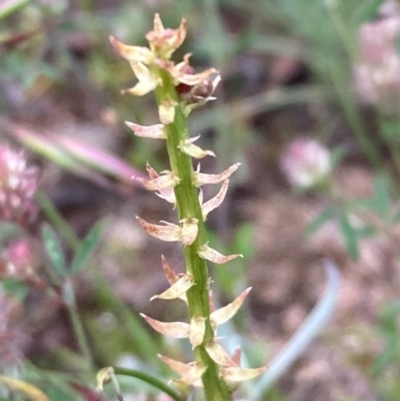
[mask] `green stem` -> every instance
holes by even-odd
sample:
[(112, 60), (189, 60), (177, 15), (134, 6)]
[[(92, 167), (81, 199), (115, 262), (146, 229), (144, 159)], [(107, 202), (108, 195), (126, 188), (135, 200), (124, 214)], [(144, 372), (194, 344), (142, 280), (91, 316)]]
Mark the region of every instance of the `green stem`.
[(179, 220), (195, 217), (198, 221), (198, 236), (192, 245), (182, 248), (187, 272), (193, 277), (195, 284), (187, 293), (189, 316), (191, 318), (200, 316), (206, 318), (206, 329), (203, 343), (195, 348), (196, 360), (204, 364), (208, 368), (202, 377), (206, 399), (210, 401), (229, 401), (230, 397), (226, 384), (220, 379), (218, 366), (209, 356), (204, 346), (214, 338), (214, 333), (210, 323), (209, 286), (209, 278), (207, 262), (198, 255), (200, 246), (206, 244), (207, 240), (197, 188), (193, 185), (194, 173), (191, 157), (183, 153), (179, 148), (181, 141), (189, 138), (187, 119), (182, 107), (169, 74), (160, 69), (158, 73), (162, 78), (163, 84), (156, 89), (155, 94), (158, 105), (167, 102), (174, 101), (178, 104), (175, 108), (175, 119), (173, 123), (166, 125), (167, 135), (167, 148), (172, 172), (181, 179), (180, 183), (174, 188), (176, 197)]
[[(39, 190), (36, 195), (36, 200), (43, 212), (63, 236), (75, 252), (79, 244), (79, 240), (73, 231), (60, 214), (46, 194)], [(77, 308), (75, 300), (75, 295), (72, 283), (69, 283), (68, 288), (69, 296), (69, 300), (65, 302), (71, 322), (74, 333), (80, 349), (82, 353), (88, 362), (89, 367), (93, 369), (94, 365), (92, 355), (88, 343), (86, 334), (84, 330), (80, 315)]]
[(79, 240), (69, 225), (64, 219), (53, 203), (46, 194), (42, 191), (37, 191), (35, 198), (41, 209), (46, 217), (63, 237), (71, 248), (76, 251), (79, 245)]
[(78, 343), (80, 349), (86, 360), (87, 360), (89, 369), (93, 369), (94, 365), (92, 355), (88, 343), (86, 333), (85, 333), (81, 319), (75, 303), (72, 304), (68, 302), (66, 302), (67, 309), (69, 314), (75, 336)]
[(155, 377), (141, 371), (118, 367), (113, 367), (115, 375), (119, 375), (133, 377), (145, 382), (149, 384), (167, 394), (175, 400), (178, 401), (183, 401), (182, 397), (170, 387), (160, 380)]

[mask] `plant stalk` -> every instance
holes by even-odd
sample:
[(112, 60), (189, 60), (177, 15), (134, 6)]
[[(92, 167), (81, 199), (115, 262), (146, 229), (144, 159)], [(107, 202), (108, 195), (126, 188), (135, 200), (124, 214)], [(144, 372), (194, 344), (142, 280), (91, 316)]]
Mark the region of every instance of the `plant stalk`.
[(226, 385), (219, 377), (219, 369), (217, 365), (209, 356), (204, 345), (215, 337), (210, 321), (209, 280), (207, 262), (198, 255), (200, 246), (207, 243), (206, 233), (197, 189), (194, 184), (194, 172), (191, 157), (183, 153), (179, 148), (180, 142), (189, 138), (187, 119), (170, 76), (167, 72), (160, 69), (158, 73), (162, 79), (162, 83), (155, 91), (156, 99), (159, 106), (164, 102), (176, 101), (174, 122), (165, 126), (167, 131), (167, 148), (172, 172), (179, 177), (181, 181), (174, 189), (176, 198), (179, 220), (195, 217), (198, 221), (198, 236), (192, 245), (184, 247), (183, 251), (187, 273), (193, 277), (195, 285), (187, 291), (189, 317), (204, 317), (206, 321), (206, 328), (203, 343), (196, 347), (194, 351), (197, 361), (202, 363), (208, 368), (202, 377), (206, 399), (210, 401), (229, 401), (231, 398)]

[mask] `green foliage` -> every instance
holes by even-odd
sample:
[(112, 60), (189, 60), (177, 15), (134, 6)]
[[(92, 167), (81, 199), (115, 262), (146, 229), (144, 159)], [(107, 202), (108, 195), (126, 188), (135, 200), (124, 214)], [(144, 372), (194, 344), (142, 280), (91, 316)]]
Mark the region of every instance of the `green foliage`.
[[(399, 185), (400, 164), (398, 135), (400, 124), (398, 115), (390, 115), (379, 106), (364, 115), (352, 90), (352, 70), (358, 59), (357, 36), (361, 24), (373, 20), (384, 0), (334, 0), (328, 1), (256, 0), (250, 5), (240, 0), (206, 0), (202, 3), (192, 0), (157, 5), (168, 26), (174, 26), (183, 12), (193, 28), (183, 51), (194, 51), (196, 65), (216, 65), (227, 77), (216, 104), (195, 114), (191, 123), (192, 132), (214, 132), (203, 139), (215, 142), (220, 166), (225, 166), (235, 160), (250, 160), (255, 149), (262, 156), (278, 139), (284, 142), (304, 129), (312, 135), (334, 145), (331, 163), (339, 169), (356, 155), (357, 160), (374, 175), (373, 194), (365, 199), (347, 199), (337, 190), (314, 188), (326, 206), (307, 226), (306, 236), (314, 235), (329, 223), (339, 231), (349, 258), (358, 260), (365, 239), (392, 237), (400, 220)], [(142, 44), (154, 10), (143, 2), (126, 1), (107, 9), (98, 9), (95, 1), (78, 2), (74, 14), (65, 13), (67, 1), (37, 2), (16, 0), (0, 5), (2, 73), (0, 84), (17, 82), (16, 90), (33, 103), (43, 94), (59, 100), (73, 89), (72, 102), (86, 96), (90, 104), (100, 103), (99, 110), (112, 112), (119, 121), (130, 119), (145, 124), (153, 123), (156, 117), (153, 104), (147, 98), (142, 101), (119, 96), (119, 86), (130, 86), (131, 70), (107, 50), (106, 37), (111, 33), (128, 43)], [(80, 373), (90, 352), (102, 363), (113, 363), (117, 354), (128, 351), (138, 356), (142, 367), (151, 364), (163, 378), (169, 376), (154, 354), (170, 346), (146, 330), (136, 312), (122, 301), (98, 268), (103, 250), (100, 245), (105, 228), (101, 222), (94, 225), (84, 239), (79, 240), (44, 194), (38, 194), (38, 200), (46, 217), (52, 224), (42, 224), (41, 241), (55, 277), (50, 291), (59, 291), (69, 309), (79, 345), (79, 351), (59, 353), (55, 359), (57, 367), (72, 366)], [(116, 156), (111, 166), (103, 163), (107, 153), (85, 154), (65, 146), (54, 137), (42, 137), (42, 142), (13, 136), (37, 153), (76, 174), (114, 189), (115, 180), (131, 188), (131, 175), (139, 175), (147, 160), (156, 167), (163, 166), (166, 156), (160, 145), (139, 141), (132, 137), (125, 142), (124, 155), (135, 167), (135, 172), (117, 169)], [(399, 372), (396, 362), (400, 355), (398, 326), (399, 305), (389, 302), (384, 308), (377, 324), (377, 331), (385, 346), (372, 367), (372, 381), (386, 401), (400, 399)], [(228, 270), (217, 267), (213, 275), (223, 299), (228, 299), (247, 286), (247, 266), (257, 251), (254, 246), (254, 224), (236, 226), (228, 245), (212, 232), (210, 242), (225, 253), (239, 252), (245, 255), (246, 263), (241, 259), (234, 260)], [(118, 326), (110, 334), (97, 332), (96, 316), (84, 313), (79, 318), (75, 297), (75, 281), (84, 268), (91, 277), (98, 292), (93, 301), (99, 309), (113, 312)], [(270, 62), (282, 57), (293, 60), (300, 72), (308, 77), (270, 87), (268, 81)], [(68, 378), (37, 371), (37, 383), (45, 385), (52, 400), (79, 399)], [(238, 61), (254, 54), (262, 57), (259, 66), (262, 84), (256, 83), (257, 91), (247, 94), (240, 75), (249, 74), (249, 67), (242, 72), (235, 72)], [(240, 333), (246, 356), (265, 353), (247, 340), (247, 319), (242, 313), (228, 331), (228, 338)], [(282, 117), (276, 124), (275, 115), (297, 108), (304, 110), (313, 109), (317, 120), (304, 127), (302, 118)], [(80, 59), (70, 47), (68, 40), (75, 33), (82, 34), (90, 44), (90, 50)], [(21, 227), (0, 222), (0, 241), (2, 245), (21, 235)], [(29, 292), (29, 287), (14, 280), (4, 280), (4, 288), (22, 301)], [(11, 111), (24, 109), (24, 105), (12, 107), (0, 100), (0, 113), (5, 116)], [(10, 51), (4, 43), (35, 31)], [(279, 401), (284, 398), (277, 390), (270, 390), (269, 399)], [(259, 121), (273, 121), (267, 134)], [(84, 382), (92, 383), (93, 368)], [(242, 173), (241, 182), (247, 179), (246, 173)], [(184, 348), (175, 351), (184, 355)], [(322, 117), (328, 109), (329, 118)], [(274, 137), (276, 126), (280, 132)], [(101, 113), (96, 110), (96, 121)], [(307, 196), (304, 190), (299, 196)]]
[(57, 274), (63, 277), (68, 275), (68, 273), (64, 256), (64, 252), (60, 241), (57, 234), (52, 227), (48, 224), (43, 224), (41, 232), (44, 246), (47, 255), (52, 266)]
[(70, 274), (73, 275), (77, 273), (84, 267), (86, 262), (90, 259), (96, 249), (99, 245), (103, 228), (103, 224), (99, 221), (89, 232), (85, 238), (82, 241), (75, 252), (75, 255), (71, 263), (69, 270)]

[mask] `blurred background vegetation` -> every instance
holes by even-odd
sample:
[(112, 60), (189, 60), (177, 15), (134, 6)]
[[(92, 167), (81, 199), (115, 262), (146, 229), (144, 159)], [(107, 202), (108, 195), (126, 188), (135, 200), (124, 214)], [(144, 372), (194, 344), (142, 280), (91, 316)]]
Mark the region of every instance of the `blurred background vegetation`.
[[(154, 220), (166, 220), (175, 213), (151, 194), (147, 193), (130, 177), (142, 175), (148, 160), (159, 172), (168, 166), (163, 143), (136, 138), (124, 124), (125, 119), (149, 126), (158, 120), (152, 97), (136, 98), (120, 94), (120, 90), (133, 85), (133, 73), (108, 43), (110, 34), (125, 43), (143, 45), (146, 32), (151, 29), (154, 13), (159, 12), (166, 27), (177, 27), (183, 15), (188, 21), (189, 35), (177, 57), (191, 51), (194, 66), (199, 70), (213, 66), (221, 72), (222, 82), (216, 93), (217, 100), (190, 115), (191, 135), (202, 135), (203, 147), (215, 150), (218, 159), (201, 163), (205, 171), (221, 171), (238, 160), (243, 165), (233, 178), (230, 199), (209, 219), (212, 242), (223, 250), (244, 253), (245, 259), (212, 271), (219, 288), (217, 302), (225, 304), (249, 284), (254, 287), (247, 308), (227, 331), (233, 341), (241, 342), (250, 365), (266, 364), (293, 334), (323, 293), (324, 279), (318, 264), (325, 256), (335, 262), (343, 275), (337, 310), (329, 325), (289, 371), (269, 390), (268, 400), (313, 401), (400, 400), (399, 272), (400, 208), (400, 57), (399, 53), (400, 5), (396, 0), (200, 0), (0, 0), (0, 140), (25, 149), (32, 164), (40, 168), (38, 203), (41, 215), (28, 229), (35, 255), (35, 280), (3, 275), (4, 296), (19, 299), (12, 335), (0, 337), (6, 345), (18, 334), (16, 362), (10, 365), (0, 351), (0, 373), (32, 382), (54, 401), (94, 400), (94, 369), (113, 364), (150, 371), (166, 379), (173, 377), (155, 355), (164, 351), (184, 359), (188, 349), (150, 333), (137, 316), (139, 311), (170, 320), (184, 315), (179, 304), (167, 308), (161, 303), (148, 301), (150, 296), (166, 288), (161, 266), (161, 253), (179, 270), (183, 269), (178, 247), (164, 246), (143, 235), (133, 218), (136, 213)], [(316, 141), (329, 152), (329, 170), (323, 180), (303, 187), (292, 180), (282, 161), (291, 144), (297, 140)], [(161, 397), (146, 385), (123, 378), (121, 385), (127, 400)], [(0, 235), (2, 250), (17, 234), (5, 224)], [(251, 383), (237, 393), (237, 398), (251, 399)], [(311, 164), (320, 156), (311, 152)], [(105, 400), (115, 397), (111, 389)]]

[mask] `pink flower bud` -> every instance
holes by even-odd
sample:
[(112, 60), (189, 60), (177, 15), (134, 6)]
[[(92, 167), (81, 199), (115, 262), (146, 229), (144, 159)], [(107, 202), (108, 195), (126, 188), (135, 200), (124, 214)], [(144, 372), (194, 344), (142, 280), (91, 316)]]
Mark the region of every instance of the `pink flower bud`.
[(354, 83), (355, 89), (360, 98), (364, 103), (377, 105), (389, 112), (398, 112), (400, 99), (400, 57), (397, 47), (397, 39), (400, 32), (400, 14), (398, 5), (392, 2), (388, 1), (380, 9), (382, 18), (363, 24), (360, 29), (358, 37), (359, 47), (359, 59), (353, 70), (354, 74)]
[(290, 183), (301, 188), (308, 188), (313, 186), (328, 176), (332, 168), (330, 158), (330, 154), (328, 150), (318, 142), (314, 140), (302, 139), (298, 139), (293, 141), (286, 150), (281, 161), (281, 166)]
[(13, 242), (7, 246), (5, 250), (2, 255), (2, 260), (4, 261), (6, 268), (5, 274), (10, 277), (12, 277), (21, 280), (36, 278), (35, 270), (36, 264), (36, 258), (33, 252), (30, 242), (24, 239), (22, 239)]
[(37, 188), (38, 171), (35, 167), (27, 166), (26, 157), (22, 151), (15, 151), (4, 145), (0, 145), (0, 219), (11, 221), (20, 224), (24, 225), (32, 221), (37, 216), (37, 208), (34, 203), (33, 198)]

